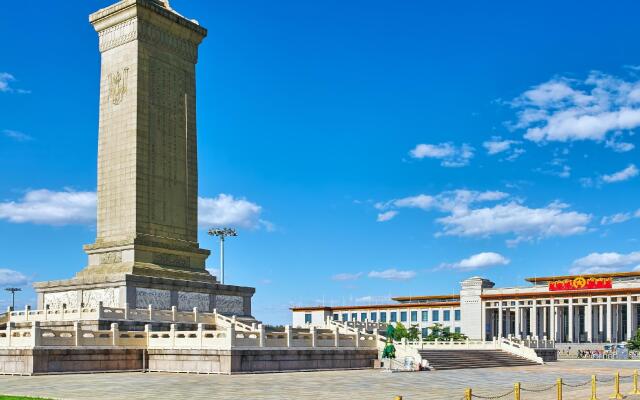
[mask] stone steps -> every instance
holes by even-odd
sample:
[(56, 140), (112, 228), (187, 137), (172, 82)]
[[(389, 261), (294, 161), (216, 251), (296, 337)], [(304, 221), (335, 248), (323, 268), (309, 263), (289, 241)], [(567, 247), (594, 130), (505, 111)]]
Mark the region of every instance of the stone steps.
[(499, 350), (418, 350), (422, 358), (428, 360), (430, 366), (436, 370), (442, 370), (472, 368), (512, 367), (519, 366), (529, 366), (538, 364), (530, 360)]

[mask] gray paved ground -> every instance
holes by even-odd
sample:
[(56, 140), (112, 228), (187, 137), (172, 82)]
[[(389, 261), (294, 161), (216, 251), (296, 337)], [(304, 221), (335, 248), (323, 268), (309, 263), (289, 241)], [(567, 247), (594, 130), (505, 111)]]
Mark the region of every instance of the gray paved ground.
[[(405, 400), (457, 400), (461, 398), (466, 387), (472, 387), (475, 394), (487, 396), (508, 392), (516, 381), (521, 381), (524, 388), (538, 388), (552, 384), (560, 376), (569, 384), (586, 382), (593, 373), (605, 378), (620, 370), (622, 375), (631, 375), (634, 369), (640, 369), (640, 362), (612, 361), (575, 361), (559, 362), (536, 367), (501, 368), (412, 373), (384, 373), (372, 370), (243, 375), (237, 376), (197, 375), (154, 373), (147, 374), (133, 373), (77, 375), (59, 375), (28, 377), (0, 376), (0, 393), (67, 399), (226, 399), (287, 399), (314, 400), (325, 399), (348, 400), (391, 400), (397, 395), (402, 395)], [(565, 389), (564, 400), (589, 399), (589, 385), (578, 389)], [(540, 393), (522, 393), (522, 400), (534, 400), (556, 399), (555, 389)], [(612, 383), (602, 383), (598, 392), (598, 398), (607, 399), (612, 391)], [(623, 384), (623, 393), (628, 393), (631, 387), (630, 379), (624, 379)], [(628, 399), (640, 399), (640, 396), (629, 396)], [(512, 395), (503, 399), (513, 399)]]

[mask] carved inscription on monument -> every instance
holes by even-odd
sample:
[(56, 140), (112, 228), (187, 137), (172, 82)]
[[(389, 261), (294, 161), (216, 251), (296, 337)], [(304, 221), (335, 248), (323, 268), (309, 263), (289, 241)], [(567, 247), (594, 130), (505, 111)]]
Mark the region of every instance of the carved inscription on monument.
[(197, 307), (199, 311), (209, 311), (209, 294), (205, 293), (189, 292), (178, 292), (178, 309), (181, 311), (191, 311), (195, 307)]
[(166, 310), (171, 308), (171, 300), (170, 291), (166, 290), (158, 289), (140, 288), (136, 288), (136, 308), (146, 308), (150, 305), (152, 305), (154, 309), (161, 309)]
[(99, 257), (100, 264), (109, 264), (120, 263), (122, 260), (122, 253), (120, 252), (108, 252), (106, 253), (101, 253)]
[(127, 81), (129, 68), (124, 68), (108, 75), (109, 87), (109, 98), (113, 105), (117, 105), (121, 103), (127, 91)]
[(243, 303), (244, 305), (243, 298), (239, 296), (221, 295), (216, 295), (216, 308), (217, 312), (229, 314), (243, 314), (244, 310)]
[(63, 304), (68, 308), (77, 308), (79, 305), (78, 291), (68, 291), (66, 292), (62, 292), (44, 293), (44, 305), (52, 309), (58, 309), (63, 308)]
[(157, 264), (170, 266), (183, 267), (190, 267), (190, 259), (189, 257), (163, 253), (153, 253), (153, 262)]
[(119, 292), (117, 288), (107, 288), (103, 289), (84, 290), (82, 294), (82, 302), (85, 307), (96, 307), (101, 301), (104, 307), (118, 307), (119, 305), (118, 296)]

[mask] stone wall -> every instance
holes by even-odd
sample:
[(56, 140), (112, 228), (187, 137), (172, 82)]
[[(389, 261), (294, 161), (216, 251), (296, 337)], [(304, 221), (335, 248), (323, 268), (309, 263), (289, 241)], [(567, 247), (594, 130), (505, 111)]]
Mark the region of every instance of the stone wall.
[(34, 349), (0, 349), (0, 374), (30, 375), (45, 374), (54, 374), (74, 372), (107, 372), (141, 370), (143, 366), (142, 357), (144, 351), (137, 349), (108, 349), (86, 348), (66, 348), (50, 349), (36, 348)]
[(278, 349), (232, 350), (185, 350), (149, 349), (149, 371), (203, 373), (230, 374), (265, 372), (353, 369), (373, 368), (374, 362), (378, 356), (378, 349), (333, 349), (329, 350), (309, 349), (282, 350)]

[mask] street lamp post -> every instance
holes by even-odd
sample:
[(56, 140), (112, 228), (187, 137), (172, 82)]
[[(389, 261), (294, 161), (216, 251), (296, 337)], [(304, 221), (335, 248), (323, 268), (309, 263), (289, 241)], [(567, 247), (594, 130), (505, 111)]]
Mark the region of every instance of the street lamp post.
[(225, 283), (224, 255), (224, 242), (226, 237), (233, 237), (237, 236), (237, 231), (232, 228), (228, 228), (214, 228), (209, 230), (208, 234), (212, 236), (218, 236), (220, 240), (220, 281), (223, 285)]
[(8, 287), (10, 288), (5, 288), (6, 291), (11, 292), (12, 296), (12, 310), (15, 310), (15, 293), (23, 290), (20, 288), (12, 287)]

